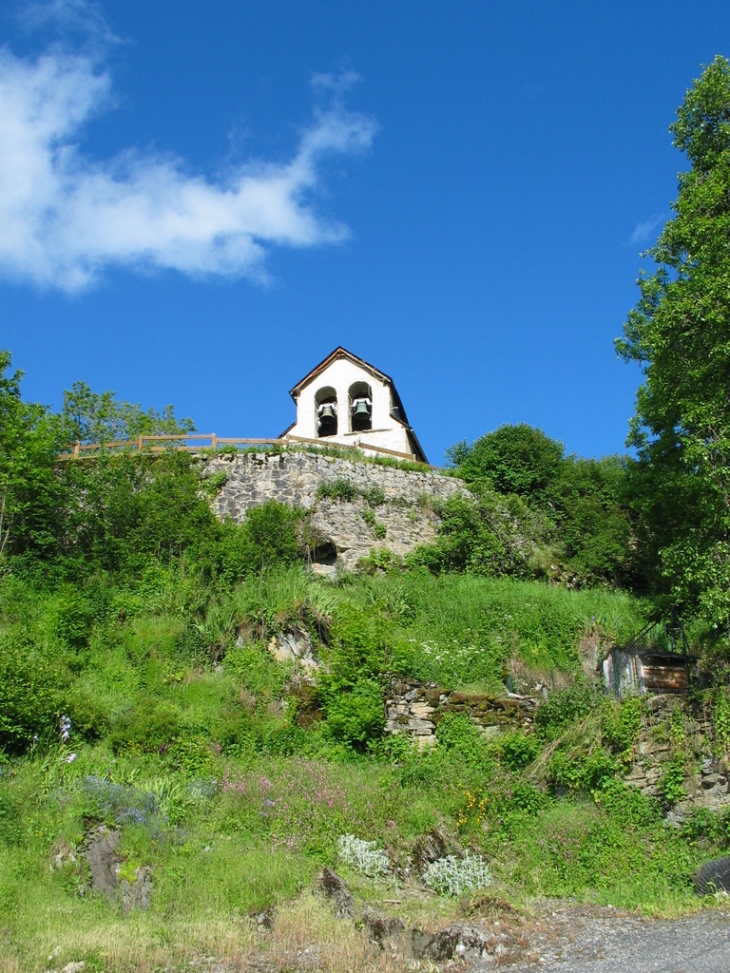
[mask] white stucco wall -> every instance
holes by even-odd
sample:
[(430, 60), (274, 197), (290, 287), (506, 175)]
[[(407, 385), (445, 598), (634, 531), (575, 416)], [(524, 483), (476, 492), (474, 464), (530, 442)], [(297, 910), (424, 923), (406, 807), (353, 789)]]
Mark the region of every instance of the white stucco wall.
[[(315, 398), (319, 390), (326, 387), (334, 387), (337, 397), (338, 430), (336, 435), (321, 437), (323, 442), (333, 442), (346, 445), (365, 444), (404, 453), (411, 453), (406, 427), (391, 417), (392, 400), (390, 386), (346, 358), (338, 358), (300, 390), (297, 407), (297, 421), (289, 431), (290, 435), (310, 439), (318, 439)], [(349, 389), (355, 382), (366, 382), (372, 390), (372, 430), (350, 432)]]

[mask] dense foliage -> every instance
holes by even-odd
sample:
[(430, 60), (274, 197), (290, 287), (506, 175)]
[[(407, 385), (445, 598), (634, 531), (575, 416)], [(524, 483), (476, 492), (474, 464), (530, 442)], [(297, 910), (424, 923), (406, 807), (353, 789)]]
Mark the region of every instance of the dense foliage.
[(645, 380), (638, 394), (631, 440), (639, 453), (638, 488), (641, 494), (644, 530), (676, 600), (699, 605), (713, 625), (726, 629), (730, 621), (730, 404), (728, 389), (730, 369), (730, 264), (727, 257), (730, 225), (730, 63), (719, 55), (688, 91), (671, 128), (676, 148), (685, 153), (692, 168), (680, 174), (678, 198), (671, 206), (675, 213), (649, 253), (658, 266), (654, 273), (640, 276), (641, 299), (624, 326), (625, 337), (617, 343), (622, 356), (642, 364)]
[(544, 577), (576, 586), (606, 584), (646, 591), (652, 582), (646, 559), (636, 537), (637, 505), (633, 490), (632, 461), (627, 457), (608, 457), (596, 461), (565, 455), (562, 444), (546, 436), (542, 431), (522, 424), (503, 426), (470, 445), (461, 441), (447, 453), (455, 472), (472, 487), (475, 501), (454, 500), (445, 505), (440, 541), (432, 552), (422, 552), (421, 561), (441, 569), (470, 571), (495, 576), (506, 575)]

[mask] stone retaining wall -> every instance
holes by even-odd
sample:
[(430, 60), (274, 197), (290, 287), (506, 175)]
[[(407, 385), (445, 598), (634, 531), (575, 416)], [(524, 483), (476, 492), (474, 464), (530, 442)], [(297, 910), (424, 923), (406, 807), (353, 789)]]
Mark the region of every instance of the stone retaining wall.
[(533, 721), (532, 715), (539, 701), (533, 698), (510, 694), (506, 696), (492, 696), (485, 694), (474, 694), (445, 690), (432, 683), (423, 683), (417, 680), (395, 679), (391, 685), (391, 690), (386, 701), (386, 721), (385, 732), (392, 735), (408, 735), (416, 739), (420, 747), (435, 743), (435, 731), (439, 721), (447, 714), (457, 714), (466, 716), (486, 734), (498, 733), (502, 729), (531, 728)]
[(706, 809), (715, 812), (730, 806), (730, 767), (712, 751), (713, 729), (711, 722), (704, 714), (691, 712), (683, 700), (674, 696), (653, 696), (648, 699), (649, 715), (641, 731), (636, 745), (631, 769), (626, 778), (626, 782), (648, 796), (662, 799), (662, 782), (669, 763), (678, 751), (677, 745), (669, 739), (668, 728), (672, 712), (677, 707), (682, 710), (684, 722), (684, 740), (682, 745), (686, 774), (684, 783), (685, 797), (669, 810), (667, 819), (678, 826), (692, 813), (700, 809)]
[[(466, 491), (463, 481), (436, 472), (412, 470), (300, 451), (290, 451), (277, 454), (267, 453), (216, 456), (205, 460), (204, 477), (225, 472), (226, 481), (214, 501), (214, 509), (218, 516), (242, 523), (249, 509), (270, 500), (299, 506), (311, 512), (311, 526), (321, 540), (315, 547), (313, 561), (323, 571), (337, 567), (351, 569), (374, 548), (384, 547), (401, 557), (422, 543), (432, 542), (437, 534), (439, 519), (432, 508), (434, 504)], [(343, 482), (350, 484), (354, 495), (352, 500), (335, 500), (318, 496), (322, 484)], [(379, 504), (368, 503), (363, 494), (383, 500)]]

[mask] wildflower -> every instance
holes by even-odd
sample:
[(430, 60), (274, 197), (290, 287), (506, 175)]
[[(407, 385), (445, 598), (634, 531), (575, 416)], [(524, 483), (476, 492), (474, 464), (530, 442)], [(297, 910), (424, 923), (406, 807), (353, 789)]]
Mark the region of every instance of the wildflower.
[(61, 715), (59, 722), (59, 730), (61, 741), (65, 743), (69, 740), (71, 734), (72, 722), (70, 718), (65, 715)]
[(68, 754), (64, 757), (65, 763), (70, 764), (77, 759), (77, 753), (73, 752)]

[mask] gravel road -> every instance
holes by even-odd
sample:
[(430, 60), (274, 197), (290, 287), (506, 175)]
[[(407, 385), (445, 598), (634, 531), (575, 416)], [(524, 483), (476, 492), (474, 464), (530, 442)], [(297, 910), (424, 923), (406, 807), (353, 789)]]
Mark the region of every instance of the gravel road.
[[(730, 973), (730, 912), (707, 911), (700, 914), (671, 921), (641, 918), (622, 913), (618, 910), (566, 906), (546, 911), (525, 930), (524, 949), (514, 963), (503, 966), (512, 973), (535, 973), (540, 970), (562, 973), (696, 973)], [(494, 961), (487, 963), (479, 962), (470, 968), (473, 973), (494, 973)]]

